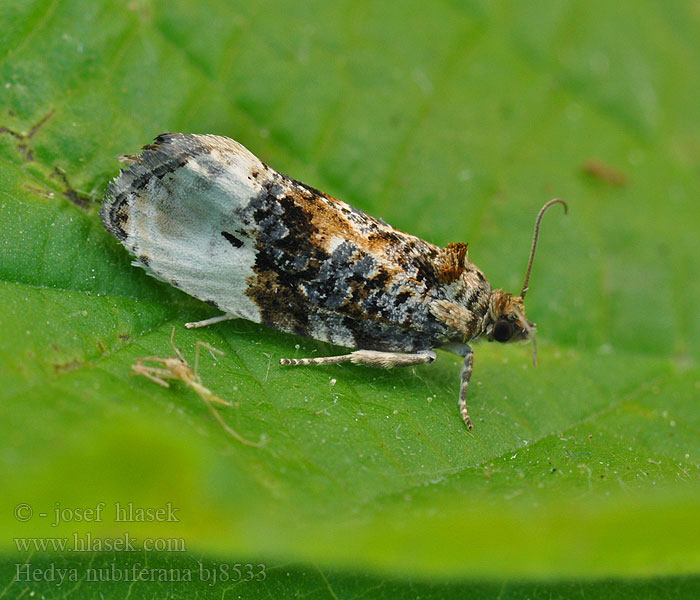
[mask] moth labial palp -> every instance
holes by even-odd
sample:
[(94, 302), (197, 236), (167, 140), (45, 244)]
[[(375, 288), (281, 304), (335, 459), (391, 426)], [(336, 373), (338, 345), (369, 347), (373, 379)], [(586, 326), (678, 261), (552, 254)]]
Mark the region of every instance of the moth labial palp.
[(558, 198), (544, 204), (537, 217), (524, 285), (519, 297), (491, 287), (482, 271), (469, 260), (466, 243), (454, 243), (442, 248), (403, 232), (347, 204), (268, 167), (238, 142), (217, 135), (164, 134), (142, 150), (110, 185), (100, 214), (106, 229), (120, 241), (148, 273), (220, 309), (224, 315), (186, 324), (188, 328), (208, 325), (232, 318), (242, 318), (281, 330), (353, 349), (349, 354), (318, 358), (280, 359), (282, 365), (325, 365), (345, 362), (386, 368), (434, 362), (439, 347), (464, 357), (459, 394), (459, 411), (469, 430), (473, 426), (467, 410), (467, 390), (473, 367), (473, 354), (469, 343), (481, 339), (501, 342), (534, 339), (535, 325), (526, 319), (524, 304), (542, 216), (554, 203), (567, 204)]

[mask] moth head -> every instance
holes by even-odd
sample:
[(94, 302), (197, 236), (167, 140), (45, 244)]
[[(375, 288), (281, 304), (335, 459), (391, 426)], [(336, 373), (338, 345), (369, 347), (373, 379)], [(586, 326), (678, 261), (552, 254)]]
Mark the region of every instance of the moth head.
[(558, 203), (563, 205), (566, 214), (569, 206), (562, 200), (557, 198), (549, 201), (540, 210), (536, 219), (531, 249), (522, 290), (519, 296), (514, 296), (501, 290), (494, 290), (490, 297), (488, 313), (485, 326), (485, 333), (489, 341), (507, 342), (533, 339), (533, 362), (536, 366), (535, 324), (527, 320), (525, 315), (524, 298), (528, 290), (529, 280), (536, 249), (540, 225), (544, 213), (553, 205)]
[(495, 341), (503, 343), (515, 341), (522, 341), (534, 338), (535, 324), (526, 319), (522, 297), (512, 295), (502, 290), (494, 290), (491, 294), (485, 331), (486, 336), (489, 341)]

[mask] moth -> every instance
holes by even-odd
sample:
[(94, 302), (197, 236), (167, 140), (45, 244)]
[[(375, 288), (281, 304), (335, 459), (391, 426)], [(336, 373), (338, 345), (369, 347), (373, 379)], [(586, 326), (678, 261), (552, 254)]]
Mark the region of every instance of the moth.
[(463, 357), (458, 408), (467, 427), (473, 429), (467, 406), (467, 392), (473, 366), (471, 342), (481, 339), (503, 343), (535, 338), (535, 324), (526, 319), (524, 303), (543, 214), (556, 202), (568, 208), (562, 199), (554, 199), (544, 204), (537, 217), (523, 288), (518, 297), (491, 286), (480, 269), (468, 259), (467, 244), (454, 242), (442, 248), (400, 230), (318, 190), (271, 169), (238, 142), (221, 136), (168, 133), (159, 136), (137, 156), (123, 157), (129, 165), (110, 183), (100, 214), (105, 227), (136, 259), (132, 264), (145, 268), (149, 274), (223, 311), (222, 315), (185, 325), (190, 328), (209, 325), (233, 318), (241, 318), (354, 350), (339, 356), (279, 360), (282, 365), (320, 365), (346, 362), (384, 368), (433, 363), (438, 347)]

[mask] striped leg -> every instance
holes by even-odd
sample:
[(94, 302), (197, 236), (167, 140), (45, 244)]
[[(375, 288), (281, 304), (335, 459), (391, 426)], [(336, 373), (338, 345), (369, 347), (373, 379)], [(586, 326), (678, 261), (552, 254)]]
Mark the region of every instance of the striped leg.
[(386, 368), (410, 366), (426, 363), (432, 363), (436, 358), (435, 352), (431, 350), (421, 351), (414, 354), (372, 351), (370, 350), (359, 350), (349, 354), (336, 356), (295, 359), (280, 359), (280, 364), (285, 365), (318, 365), (335, 364), (347, 362), (368, 366)]
[(473, 427), (468, 411), (466, 400), (468, 387), (472, 372), (473, 366), (473, 352), (471, 348), (467, 347), (468, 350), (465, 356), (461, 372), (461, 377), (459, 399), (459, 409), (462, 417), (468, 429), (472, 431)]

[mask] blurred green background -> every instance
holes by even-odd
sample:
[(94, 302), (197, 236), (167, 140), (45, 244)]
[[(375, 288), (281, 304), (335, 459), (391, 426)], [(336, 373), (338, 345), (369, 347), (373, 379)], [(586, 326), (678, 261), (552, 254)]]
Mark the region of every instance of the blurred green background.
[[(700, 368), (699, 253), (700, 209), (700, 5), (696, 2), (293, 2), (36, 0), (0, 5), (0, 452), (3, 597), (87, 597), (329, 597), (669, 598), (700, 596)], [(108, 181), (118, 173), (117, 154), (133, 153), (164, 131), (215, 133), (235, 138), (270, 165), (433, 243), (470, 242), (470, 257), (497, 287), (520, 291), (535, 213), (551, 196), (566, 198), (571, 214), (553, 210), (545, 220), (528, 296), (528, 317), (538, 323), (539, 369), (531, 368), (529, 347), (477, 346), (470, 404), (476, 431), (466, 432), (457, 411), (459, 359), (441, 352), (435, 364), (385, 373), (349, 365), (290, 371), (277, 366), (278, 357), (334, 354), (340, 349), (238, 320), (191, 332), (181, 324), (217, 313), (132, 267), (126, 251), (102, 229), (97, 212)], [(204, 384), (239, 406), (220, 410), (225, 422), (264, 447), (245, 447), (227, 435), (195, 394), (177, 383), (167, 390), (129, 372), (138, 356), (173, 354), (168, 341), (174, 325), (177, 343), (191, 361), (197, 339), (212, 344), (226, 356), (201, 358)], [(185, 540), (186, 551), (50, 552), (15, 539), (92, 535), (94, 539), (120, 538), (127, 532), (138, 539)], [(193, 582), (90, 582), (84, 573), (90, 565), (192, 570)], [(266, 564), (267, 582), (201, 581), (199, 567), (237, 563)], [(177, 506), (178, 522), (114, 522), (114, 503), (139, 507)], [(17, 565), (29, 562), (46, 575), (50, 566), (76, 569), (80, 581), (17, 580)], [(101, 503), (106, 507), (100, 522), (78, 522), (73, 510)], [(67, 521), (52, 528), (54, 509), (68, 508)]]

